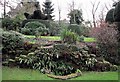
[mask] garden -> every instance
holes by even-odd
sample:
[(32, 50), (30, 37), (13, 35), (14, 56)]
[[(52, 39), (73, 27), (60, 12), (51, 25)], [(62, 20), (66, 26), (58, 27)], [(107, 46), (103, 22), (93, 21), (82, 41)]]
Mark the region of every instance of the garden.
[[(44, 2), (44, 7), (46, 7), (42, 10), (39, 9), (39, 3), (37, 2), (34, 3), (37, 10), (34, 10), (31, 15), (27, 12), (23, 12), (15, 15), (15, 17), (11, 17), (11, 16), (6, 14), (2, 20), (1, 22), (2, 24), (0, 31), (2, 33), (0, 36), (2, 39), (2, 44), (0, 47), (1, 51), (2, 51), (0, 55), (2, 55), (0, 59), (1, 59), (2, 63), (2, 80), (57, 80), (55, 79), (64, 80), (118, 80), (119, 78), (119, 72), (118, 74), (120, 63), (120, 53), (119, 55), (120, 49), (120, 41), (119, 37), (120, 29), (120, 12), (119, 14), (120, 8), (119, 9), (120, 3), (120, 1), (116, 2), (116, 4), (113, 11), (107, 13), (106, 18), (104, 22), (100, 22), (100, 25), (96, 26), (97, 25), (90, 26), (86, 24), (82, 17), (82, 13), (80, 10), (74, 9), (68, 14), (70, 19), (71, 20), (67, 23), (63, 21), (58, 23), (53, 19), (54, 15), (51, 14), (54, 10), (52, 3), (52, 2), (47, 1), (49, 2)], [(22, 2), (23, 5), (26, 2)], [(29, 4), (30, 6), (30, 3), (26, 3)], [(115, 15), (112, 14), (114, 13)], [(113, 17), (115, 18), (110, 18)]]

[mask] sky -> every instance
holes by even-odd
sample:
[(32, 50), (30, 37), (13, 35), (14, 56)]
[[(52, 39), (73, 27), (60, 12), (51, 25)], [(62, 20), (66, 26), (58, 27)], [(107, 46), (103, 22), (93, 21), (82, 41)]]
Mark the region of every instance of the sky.
[[(94, 3), (95, 2), (97, 6), (98, 1), (99, 3), (100, 1), (100, 4), (96, 12), (96, 18), (98, 18), (102, 10), (104, 13), (104, 17), (108, 11), (106, 7), (105, 8), (105, 3), (107, 5), (108, 9), (111, 9), (112, 8), (113, 0), (55, 0), (51, 0), (54, 5), (53, 4), (54, 12), (53, 14), (55, 15), (55, 20), (58, 20), (59, 19), (58, 6), (58, 4), (60, 9), (61, 7), (61, 20), (67, 19), (68, 21), (69, 19), (67, 14), (69, 13), (69, 4), (73, 3), (71, 2), (74, 1), (75, 3), (75, 9), (82, 9), (83, 17), (83, 19), (87, 21), (88, 20), (92, 20), (92, 15), (91, 10), (92, 12), (92, 6), (91, 2)], [(42, 5), (45, 0), (37, 0), (40, 2), (41, 7), (42, 9)], [(9, 9), (6, 10), (9, 11)], [(114, 0), (115, 1), (117, 0)]]

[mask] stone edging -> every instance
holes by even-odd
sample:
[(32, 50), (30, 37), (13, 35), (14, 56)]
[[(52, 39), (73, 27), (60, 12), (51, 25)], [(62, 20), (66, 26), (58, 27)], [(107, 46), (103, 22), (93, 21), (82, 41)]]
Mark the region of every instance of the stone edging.
[(82, 74), (82, 72), (78, 73), (73, 73), (68, 75), (62, 76), (58, 76), (50, 74), (47, 74), (47, 76), (52, 78), (57, 79), (65, 80), (69, 79), (83, 75)]

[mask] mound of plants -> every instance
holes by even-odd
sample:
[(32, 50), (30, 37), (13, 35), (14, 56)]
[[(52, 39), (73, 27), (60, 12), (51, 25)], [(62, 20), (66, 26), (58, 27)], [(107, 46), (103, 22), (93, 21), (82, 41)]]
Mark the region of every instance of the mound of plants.
[(76, 44), (76, 42), (78, 39), (78, 35), (70, 30), (64, 29), (61, 33), (61, 38), (64, 43), (72, 44)]
[(10, 59), (15, 59), (15, 57), (20, 55), (21, 54), (25, 54), (25, 55), (32, 51), (34, 51), (36, 48), (37, 47), (32, 44), (28, 42), (27, 41), (25, 37), (24, 39), (24, 36), (22, 34), (15, 31), (5, 31), (2, 29), (1, 28), (2, 33), (0, 37), (2, 38), (2, 44), (1, 48), (2, 52), (2, 61), (8, 61)]
[(27, 23), (30, 22), (38, 22), (44, 24), (45, 26), (48, 30), (49, 35), (52, 35), (50, 36), (55, 35), (56, 35), (60, 34), (60, 30), (58, 29), (60, 29), (58, 25), (58, 24), (53, 21), (48, 20), (44, 20), (30, 19), (26, 19), (28, 20), (24, 20), (22, 23), (21, 27), (24, 28)]
[(22, 34), (19, 33), (14, 31), (3, 31), (2, 34), (1, 39), (2, 37), (2, 43), (3, 49), (2, 47), (2, 52), (5, 56), (5, 54), (10, 54), (9, 57), (11, 58), (16, 57), (14, 56), (18, 54), (15, 54), (16, 50), (22, 47), (23, 47), (24, 41), (24, 36), (23, 38)]
[(10, 18), (4, 18), (2, 21), (2, 28), (4, 28), (6, 30), (12, 30), (17, 31), (21, 28), (19, 28), (21, 25), (21, 20), (14, 19)]
[(21, 33), (25, 34), (26, 35), (46, 35), (48, 32), (48, 28), (45, 28), (47, 27), (43, 24), (39, 22), (35, 21), (31, 22), (29, 22), (25, 24), (24, 28), (21, 29)]
[[(12, 60), (13, 63), (10, 63), (12, 64), (14, 63), (15, 64), (22, 68), (28, 68), (37, 69), (41, 72), (44, 73), (48, 73), (56, 75), (65, 76), (63, 75), (68, 75), (72, 73), (76, 73), (77, 70), (92, 71), (104, 71), (117, 70), (117, 66), (115, 66), (104, 60), (103, 61), (97, 60), (95, 55), (93, 54), (89, 54), (88, 52), (88, 48), (82, 47), (78, 47), (75, 45), (59, 44), (55, 44), (55, 45), (47, 47), (43, 47), (38, 50), (37, 50), (34, 52), (29, 53), (28, 55), (21, 55), (15, 58), (15, 60)], [(11, 62), (11, 60), (9, 61)]]

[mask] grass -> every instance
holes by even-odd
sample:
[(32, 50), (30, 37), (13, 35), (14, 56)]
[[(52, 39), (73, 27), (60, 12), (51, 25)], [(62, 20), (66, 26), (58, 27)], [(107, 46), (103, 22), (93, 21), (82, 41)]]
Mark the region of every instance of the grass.
[(84, 38), (84, 42), (96, 42), (96, 39), (94, 38)]
[[(2, 80), (55, 80), (46, 76), (48, 75), (43, 74), (36, 70), (26, 69), (15, 68), (3, 67), (2, 70)], [(116, 72), (83, 72), (83, 75), (75, 78), (69, 79), (72, 80), (118, 80), (118, 73)]]
[[(60, 40), (62, 39), (58, 36), (39, 36), (39, 38), (40, 38), (52, 41), (56, 40)], [(35, 36), (29, 35), (24, 35), (24, 37), (29, 38), (35, 38)]]
[(42, 74), (38, 71), (36, 70), (26, 69), (12, 68), (7, 67), (3, 67), (2, 70), (2, 80), (51, 80), (53, 79), (46, 76), (48, 75)]
[[(52, 41), (59, 40), (61, 40), (60, 36), (42, 36), (38, 37), (40, 38)], [(96, 39), (94, 38), (90, 38), (92, 37), (86, 38), (85, 36), (84, 41), (85, 42), (96, 42)], [(31, 39), (35, 38), (35, 36), (29, 35), (24, 35), (24, 37), (29, 38), (33, 38)]]
[(118, 73), (116, 72), (86, 72), (84, 73), (83, 71), (83, 75), (79, 77), (71, 79), (74, 80), (118, 80)]

